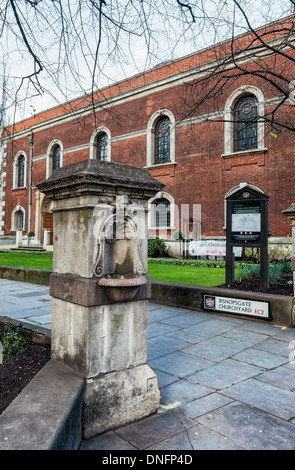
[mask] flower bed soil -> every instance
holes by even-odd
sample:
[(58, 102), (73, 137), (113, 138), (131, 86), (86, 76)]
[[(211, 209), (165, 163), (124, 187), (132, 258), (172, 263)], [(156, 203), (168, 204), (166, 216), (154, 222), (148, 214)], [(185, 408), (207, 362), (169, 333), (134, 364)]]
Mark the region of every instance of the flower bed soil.
[[(236, 290), (261, 292), (279, 295), (289, 296), (293, 296), (293, 283), (290, 283), (291, 279), (291, 276), (286, 276), (285, 281), (280, 282), (275, 284), (269, 284), (269, 288), (265, 290), (260, 289), (260, 280), (244, 280), (240, 282), (235, 282), (229, 287)], [(224, 288), (228, 288), (227, 284), (223, 284), (216, 287)]]
[(50, 347), (26, 341), (25, 345), (26, 349), (21, 355), (12, 357), (12, 362), (0, 365), (0, 415), (37, 373), (50, 359)]

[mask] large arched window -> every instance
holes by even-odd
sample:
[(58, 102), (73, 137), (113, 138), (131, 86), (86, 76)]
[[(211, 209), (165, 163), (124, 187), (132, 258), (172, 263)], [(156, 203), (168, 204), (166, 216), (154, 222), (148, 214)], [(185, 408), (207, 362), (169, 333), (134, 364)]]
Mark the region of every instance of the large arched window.
[(258, 116), (257, 111), (257, 100), (255, 96), (251, 94), (248, 94), (243, 96), (236, 102), (234, 112), (234, 151), (241, 151), (246, 150), (253, 149), (257, 148), (257, 120)]
[(154, 163), (156, 164), (168, 162), (170, 161), (170, 121), (169, 117), (165, 116), (157, 121), (155, 129), (155, 138)]
[(102, 133), (100, 133), (97, 138), (97, 160), (103, 161), (107, 161), (108, 157), (108, 137), (106, 133), (104, 132)]
[(176, 164), (175, 159), (175, 124), (176, 124), (174, 116), (168, 109), (161, 109), (153, 114), (149, 120), (147, 130), (147, 166), (151, 167), (155, 165), (167, 165)]
[(235, 90), (229, 97), (226, 102), (224, 110), (224, 157), (230, 156), (242, 152), (264, 152), (268, 149), (265, 148), (264, 121), (263, 117), (264, 115), (265, 102), (263, 94), (257, 87), (250, 85), (245, 85)]

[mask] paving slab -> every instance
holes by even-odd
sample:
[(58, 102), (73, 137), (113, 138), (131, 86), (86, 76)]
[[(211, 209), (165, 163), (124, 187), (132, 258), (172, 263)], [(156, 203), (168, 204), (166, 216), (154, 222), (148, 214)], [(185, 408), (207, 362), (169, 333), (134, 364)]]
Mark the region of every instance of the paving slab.
[(179, 311), (175, 310), (170, 310), (161, 308), (161, 309), (149, 310), (149, 323), (151, 323), (156, 322), (175, 317), (181, 316)]
[(295, 416), (295, 393), (255, 379), (249, 379), (241, 383), (232, 386), (220, 392), (230, 398), (250, 405), (277, 417), (287, 420), (293, 419)]
[(88, 440), (83, 442), (80, 447), (80, 450), (112, 450), (114, 451), (137, 450), (137, 448), (128, 443), (128, 442), (119, 436), (115, 432), (111, 431), (104, 434)]
[(185, 403), (191, 402), (196, 399), (210, 394), (214, 392), (214, 390), (208, 387), (202, 385), (190, 383), (185, 380), (180, 380), (165, 387), (161, 389), (161, 399), (160, 410), (171, 409), (177, 408), (181, 406)]
[(198, 418), (198, 422), (218, 433), (232, 440), (238, 445), (248, 450), (295, 450), (295, 428), (294, 424), (282, 420), (254, 408), (246, 404), (234, 402), (211, 413)]
[(213, 361), (193, 356), (180, 351), (178, 352), (174, 352), (153, 360), (149, 361), (151, 367), (166, 373), (182, 378), (192, 374), (213, 364)]
[(187, 345), (199, 343), (198, 342), (204, 341), (203, 337), (193, 333), (190, 333), (189, 328), (184, 328), (186, 329), (180, 329), (172, 331), (173, 332), (164, 333), (165, 336), (178, 339), (185, 341)]
[(156, 372), (158, 376), (159, 386), (160, 388), (164, 388), (163, 387), (171, 384), (179, 380), (179, 378), (177, 377), (155, 369)]
[(204, 316), (198, 316), (198, 315), (194, 313), (190, 314), (184, 313), (181, 315), (179, 315), (171, 317), (161, 320), (161, 323), (177, 326), (184, 328), (188, 328), (199, 323), (201, 323), (208, 320), (208, 317)]
[(187, 342), (182, 340), (162, 335), (153, 337), (149, 341), (149, 360), (157, 358), (167, 354), (187, 347)]
[(266, 371), (255, 378), (259, 380), (287, 390), (295, 390), (295, 366), (293, 369), (285, 366), (282, 366), (275, 369)]
[(255, 349), (268, 352), (276, 355), (284, 357), (289, 358), (290, 352), (289, 343), (279, 340), (272, 338), (269, 339), (261, 343), (255, 345)]
[(149, 324), (149, 338), (151, 338), (155, 336), (158, 336), (162, 334), (167, 333), (178, 330), (179, 328), (172, 325), (170, 325), (158, 322), (154, 322), (154, 323)]
[(237, 324), (233, 321), (220, 319), (216, 319), (215, 316), (210, 318), (210, 314), (208, 314), (207, 320), (199, 323), (190, 327), (189, 330), (191, 334), (196, 334), (203, 337), (207, 339), (218, 336), (228, 331), (237, 327)]
[(218, 393), (211, 393), (211, 394), (181, 405), (177, 410), (184, 414), (191, 419), (195, 419), (201, 416), (209, 413), (230, 403), (234, 401), (233, 400)]
[(261, 373), (263, 369), (231, 359), (227, 359), (189, 376), (187, 376), (187, 380), (196, 383), (200, 384), (219, 390), (226, 388), (236, 383), (238, 383), (251, 377), (256, 376)]
[(204, 341), (195, 345), (187, 347), (184, 351), (188, 354), (192, 354), (196, 356), (217, 362), (221, 361), (239, 352), (248, 348), (248, 344), (241, 341), (238, 341), (231, 338), (227, 338), (223, 336), (216, 336), (216, 337)]
[(278, 356), (272, 353), (254, 348), (249, 348), (233, 356), (233, 360), (234, 359), (263, 368), (267, 369), (271, 369), (282, 365), (289, 361), (288, 359), (281, 356)]
[(268, 335), (273, 336), (277, 334), (285, 329), (285, 327), (273, 325), (274, 324), (270, 324), (266, 321), (262, 322), (263, 323), (251, 321), (250, 320), (244, 324), (241, 328), (245, 329), (246, 330)]
[(206, 426), (199, 424), (192, 428), (187, 431), (189, 439), (192, 445), (194, 450), (242, 450), (244, 449), (226, 436), (216, 432)]
[(223, 336), (237, 340), (242, 341), (250, 346), (261, 343), (269, 338), (267, 335), (251, 331), (248, 331), (239, 327), (240, 328), (233, 329), (224, 333)]
[(173, 411), (166, 413), (158, 413), (145, 419), (121, 428), (117, 429), (116, 433), (132, 445), (141, 450), (148, 448), (187, 429), (195, 425), (194, 421), (177, 412)]

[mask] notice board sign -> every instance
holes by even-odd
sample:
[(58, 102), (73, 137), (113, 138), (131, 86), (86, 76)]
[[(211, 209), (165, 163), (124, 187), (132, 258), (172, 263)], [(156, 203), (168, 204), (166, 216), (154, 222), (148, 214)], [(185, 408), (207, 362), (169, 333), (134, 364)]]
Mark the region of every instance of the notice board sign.
[(261, 206), (260, 201), (246, 202), (234, 202), (232, 205), (232, 225), (231, 229), (232, 237), (232, 243), (247, 245), (260, 244), (261, 240)]
[(241, 315), (258, 318), (265, 320), (271, 320), (269, 305), (269, 302), (264, 302), (253, 300), (239, 298), (218, 296), (203, 294), (203, 310), (209, 310), (229, 314)]
[(234, 247), (255, 247), (260, 249), (260, 289), (268, 289), (269, 285), (268, 250), (268, 197), (265, 193), (246, 184), (240, 184), (240, 189), (226, 198), (226, 283), (229, 288), (234, 283), (234, 271), (235, 267), (234, 252)]

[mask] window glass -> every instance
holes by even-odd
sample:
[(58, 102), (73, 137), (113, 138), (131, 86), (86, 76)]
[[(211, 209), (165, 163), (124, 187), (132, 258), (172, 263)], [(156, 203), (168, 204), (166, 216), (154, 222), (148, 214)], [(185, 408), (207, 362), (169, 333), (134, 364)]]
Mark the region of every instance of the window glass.
[(24, 185), (25, 167), (25, 157), (22, 155), (21, 155), (18, 160), (18, 182), (17, 180), (18, 187), (23, 187)]
[(167, 116), (159, 120), (156, 125), (155, 132), (155, 163), (162, 163), (170, 161), (170, 120)]
[(24, 215), (22, 210), (18, 210), (17, 212), (16, 210), (15, 216), (16, 228), (19, 229), (23, 229)]
[(56, 145), (53, 150), (52, 157), (52, 169), (53, 171), (56, 169), (60, 168), (60, 163), (61, 149), (59, 145)]
[(155, 223), (156, 227), (170, 227), (170, 219), (171, 221), (170, 214), (170, 203), (167, 199), (163, 198), (161, 198), (156, 202), (155, 206)]
[(237, 151), (242, 150), (253, 149), (257, 148), (257, 99), (252, 95), (247, 95), (242, 98), (236, 103), (234, 117), (235, 124), (234, 125), (234, 150)]
[(101, 161), (107, 161), (108, 141), (108, 137), (106, 133), (103, 133), (99, 135), (97, 141), (97, 159)]

